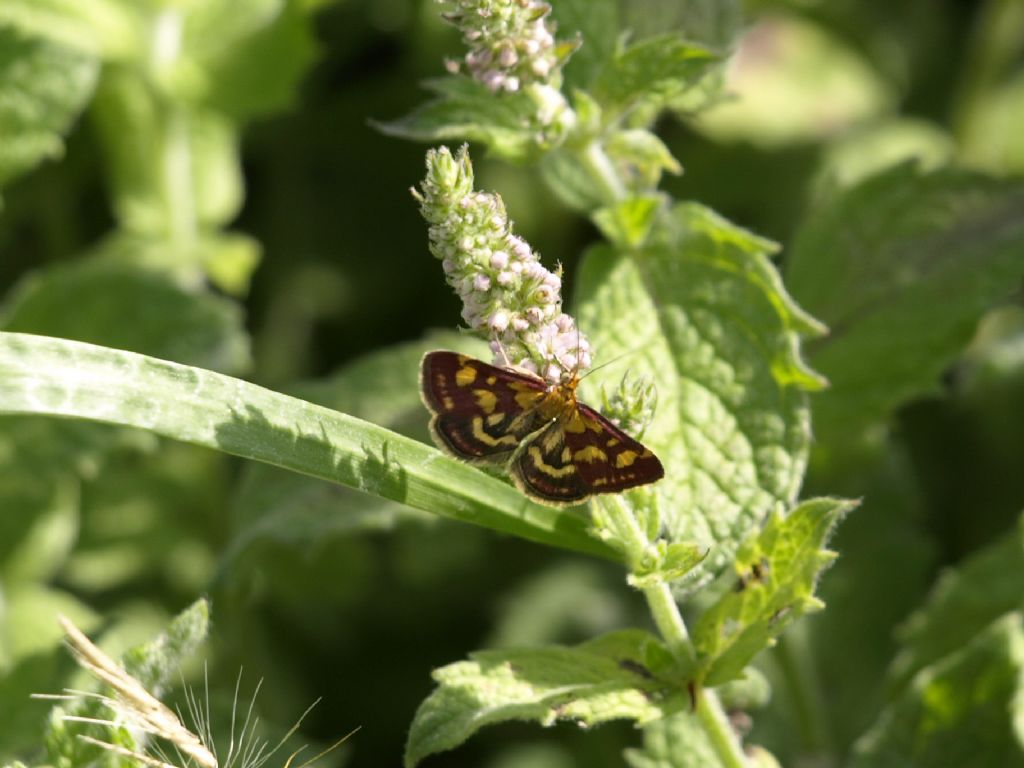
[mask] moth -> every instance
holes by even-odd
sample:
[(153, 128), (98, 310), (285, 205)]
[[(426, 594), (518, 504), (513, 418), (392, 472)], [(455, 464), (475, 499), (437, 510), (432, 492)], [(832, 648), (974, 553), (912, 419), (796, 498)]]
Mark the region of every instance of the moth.
[(435, 351), (425, 354), (421, 366), (421, 395), (432, 416), (429, 427), (437, 446), (456, 457), (474, 463), (508, 463), (508, 470), (516, 486), (528, 497), (553, 506), (579, 504), (594, 494), (618, 492), (659, 480), (665, 474), (661, 462), (650, 450), (624, 432), (594, 409), (577, 400), (576, 391), (580, 379), (575, 372), (552, 386), (535, 376), (499, 367), (450, 351)]

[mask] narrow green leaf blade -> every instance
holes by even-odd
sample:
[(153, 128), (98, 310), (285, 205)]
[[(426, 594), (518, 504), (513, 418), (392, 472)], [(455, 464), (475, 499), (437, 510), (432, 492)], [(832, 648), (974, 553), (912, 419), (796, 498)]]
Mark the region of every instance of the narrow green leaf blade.
[(511, 720), (532, 720), (546, 726), (566, 719), (586, 727), (613, 719), (629, 718), (644, 723), (661, 717), (669, 707), (679, 708), (687, 697), (682, 689), (664, 699), (659, 695), (665, 685), (654, 678), (644, 664), (646, 647), (659, 642), (654, 637), (637, 629), (612, 633), (574, 647), (551, 646), (528, 649), (508, 649), (473, 653), (470, 660), (449, 665), (433, 672), (439, 687), (423, 702), (414, 718), (406, 748), (405, 766), (414, 766), (429, 755), (456, 747), (486, 725)]
[(716, 685), (740, 677), (744, 668), (758, 652), (772, 644), (776, 636), (797, 617), (823, 607), (813, 593), (820, 574), (834, 559), (835, 553), (826, 550), (824, 546), (841, 517), (855, 505), (851, 502), (834, 499), (818, 499), (802, 503), (787, 515), (773, 514), (762, 531), (742, 545), (736, 555), (735, 566), (739, 581), (735, 589), (725, 594), (703, 614), (694, 628), (693, 636), (705, 685)]
[(209, 371), (78, 342), (13, 333), (0, 333), (0, 413), (29, 413), (87, 419), (141, 428), (158, 434), (325, 479), (433, 513), (537, 541), (614, 558), (609, 548), (587, 535), (585, 518), (571, 510), (558, 510), (531, 502), (514, 488), (428, 446), (347, 415)]
[(820, 387), (820, 379), (803, 364), (798, 349), (800, 335), (820, 333), (822, 327), (791, 302), (768, 256), (775, 246), (733, 225), (698, 204), (681, 204), (653, 228), (644, 247), (632, 257), (603, 246), (588, 251), (580, 274), (580, 321), (600, 362), (627, 355), (621, 364), (598, 371), (582, 383), (584, 398), (597, 403), (600, 384), (618, 381), (624, 369), (650, 377), (658, 389), (658, 412), (643, 438), (665, 464), (666, 477), (653, 487), (657, 508), (670, 540), (689, 542), (710, 554), (694, 572), (695, 584), (718, 572), (729, 563), (736, 548), (778, 503), (790, 508), (802, 480), (810, 438), (806, 390)]
[[(415, 514), (398, 503), (370, 497), (352, 490), (341, 489), (335, 484), (263, 464), (253, 463), (248, 465), (232, 501), (233, 537), (229, 556), (236, 556), (252, 543), (266, 539), (293, 542), (322, 542), (343, 532), (366, 528), (388, 528), (403, 515)], [(415, 381), (423, 354), (433, 349), (451, 349), (480, 357), (486, 354), (486, 345), (463, 334), (450, 333), (433, 335), (425, 340), (388, 348), (356, 360), (329, 377), (300, 386), (295, 393), (312, 402), (374, 423), (410, 437), (428, 441), (428, 418), (418, 390), (409, 383)]]
[(832, 384), (815, 402), (815, 430), (825, 443), (847, 439), (849, 434), (883, 418), (900, 403), (935, 389), (941, 372), (955, 359), (971, 336), (980, 315), (994, 303), (1008, 296), (1024, 273), (1024, 185), (957, 170), (922, 173), (908, 164), (872, 177), (834, 199), (810, 218), (796, 237), (787, 262), (787, 281), (797, 300), (831, 327), (831, 334), (809, 349), (814, 364)]
[(910, 685), (880, 716), (877, 723), (856, 743), (851, 768), (884, 768), (902, 766), (955, 766), (959, 768), (1024, 767), (1024, 620), (1019, 612), (1013, 612), (993, 622), (965, 646), (917, 674)]

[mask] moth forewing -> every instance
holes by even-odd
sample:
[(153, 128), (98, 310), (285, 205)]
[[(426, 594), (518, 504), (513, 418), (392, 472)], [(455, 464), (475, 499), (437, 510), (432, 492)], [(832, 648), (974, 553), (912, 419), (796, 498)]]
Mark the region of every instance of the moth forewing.
[(497, 367), (455, 352), (438, 351), (425, 354), (421, 367), (421, 395), (432, 416), (429, 429), (439, 447), (458, 458), (476, 463), (508, 462), (508, 469), (514, 483), (524, 494), (543, 503), (559, 506), (578, 504), (597, 493), (617, 492), (659, 480), (664, 474), (661, 463), (652, 452), (593, 409), (576, 400), (577, 375), (551, 387), (534, 375)]

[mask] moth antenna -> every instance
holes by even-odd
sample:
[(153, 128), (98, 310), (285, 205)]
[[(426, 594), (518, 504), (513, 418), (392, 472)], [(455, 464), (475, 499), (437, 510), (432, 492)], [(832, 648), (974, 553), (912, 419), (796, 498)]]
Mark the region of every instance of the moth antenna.
[(503, 362), (501, 367), (508, 368), (512, 368), (513, 366), (501, 341), (496, 335), (493, 339), (494, 343), (497, 344), (500, 357)]
[(610, 365), (619, 361), (623, 358), (636, 352), (638, 350), (631, 350), (621, 354), (606, 362), (588, 371), (581, 379), (586, 377)]

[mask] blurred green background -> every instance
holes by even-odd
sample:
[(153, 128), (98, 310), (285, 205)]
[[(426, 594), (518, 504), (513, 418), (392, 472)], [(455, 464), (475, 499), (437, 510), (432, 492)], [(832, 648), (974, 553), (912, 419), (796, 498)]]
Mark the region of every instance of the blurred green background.
[[(52, 613), (63, 610), (117, 649), (144, 639), (201, 593), (212, 597), (214, 630), (207, 653), (215, 702), (228, 698), (240, 667), (247, 688), (264, 678), (259, 706), (267, 722), (286, 727), (318, 696), (324, 698), (302, 727), (306, 739), (327, 741), (363, 725), (338, 758), (354, 765), (397, 765), (414, 709), (432, 688), (429, 671), (480, 647), (529, 642), (572, 642), (647, 619), (618, 568), (437, 520), (338, 488), (145, 435), (91, 425), (6, 417), (0, 427), (0, 756), (31, 755), (41, 736), (47, 705), (26, 700), (29, 692), (58, 690), (70, 667)], [(0, 327), (65, 336), (208, 366), (324, 403), (426, 440), (426, 420), (411, 374), (422, 351), (452, 342), (424, 336), (457, 326), (460, 309), (426, 247), (426, 230), (408, 190), (422, 175), (424, 147), (385, 136), (370, 122), (396, 119), (424, 100), (419, 82), (442, 73), (444, 56), (459, 56), (457, 34), (442, 24), (434, 2), (347, 0), (334, 3), (284, 3), (268, 64), (296, 70), (281, 99), (235, 111), (212, 90), (181, 108), (224, 109), (237, 130), (243, 198), (202, 225), (217, 237), (241, 232), (251, 240), (218, 240), (217, 256), (197, 270), (166, 269), (174, 243), (129, 214), (133, 169), (155, 159), (124, 160), (143, 131), (124, 91), (132, 59), (101, 55), (98, 96), (70, 119), (63, 153), (14, 177), (2, 190), (0, 217)], [(748, 3), (740, 46), (726, 76), (731, 98), (704, 114), (665, 116), (659, 131), (686, 171), (664, 185), (674, 197), (704, 202), (734, 222), (787, 245), (828, 194), (908, 157), (929, 168), (950, 162), (1004, 176), (1024, 173), (1024, 3), (1014, 0), (796, 0)], [(936, 575), (1010, 530), (1024, 505), (1024, 294), (1017, 285), (1015, 300), (987, 315), (974, 342), (933, 395), (902, 407), (890, 425), (894, 447), (881, 458), (815, 456), (806, 492), (866, 498), (832, 544), (843, 556), (822, 584), (827, 610), (794, 635), (789, 647), (819, 680), (828, 705), (817, 723), (780, 687), (753, 732), (789, 766), (808, 755), (840, 757), (875, 716), (883, 676), (897, 648), (894, 630), (923, 599)], [(595, 730), (502, 725), (427, 764), (499, 768), (621, 765), (620, 749), (639, 738), (628, 724)], [(500, 192), (519, 231), (550, 265), (561, 261), (571, 286), (577, 257), (597, 231), (549, 192), (535, 170), (492, 162), (476, 152), (478, 187)], [(262, 255), (245, 289), (254, 241)], [(21, 28), (0, 10), (0, 30)], [(150, 258), (160, 270), (138, 270)]]

